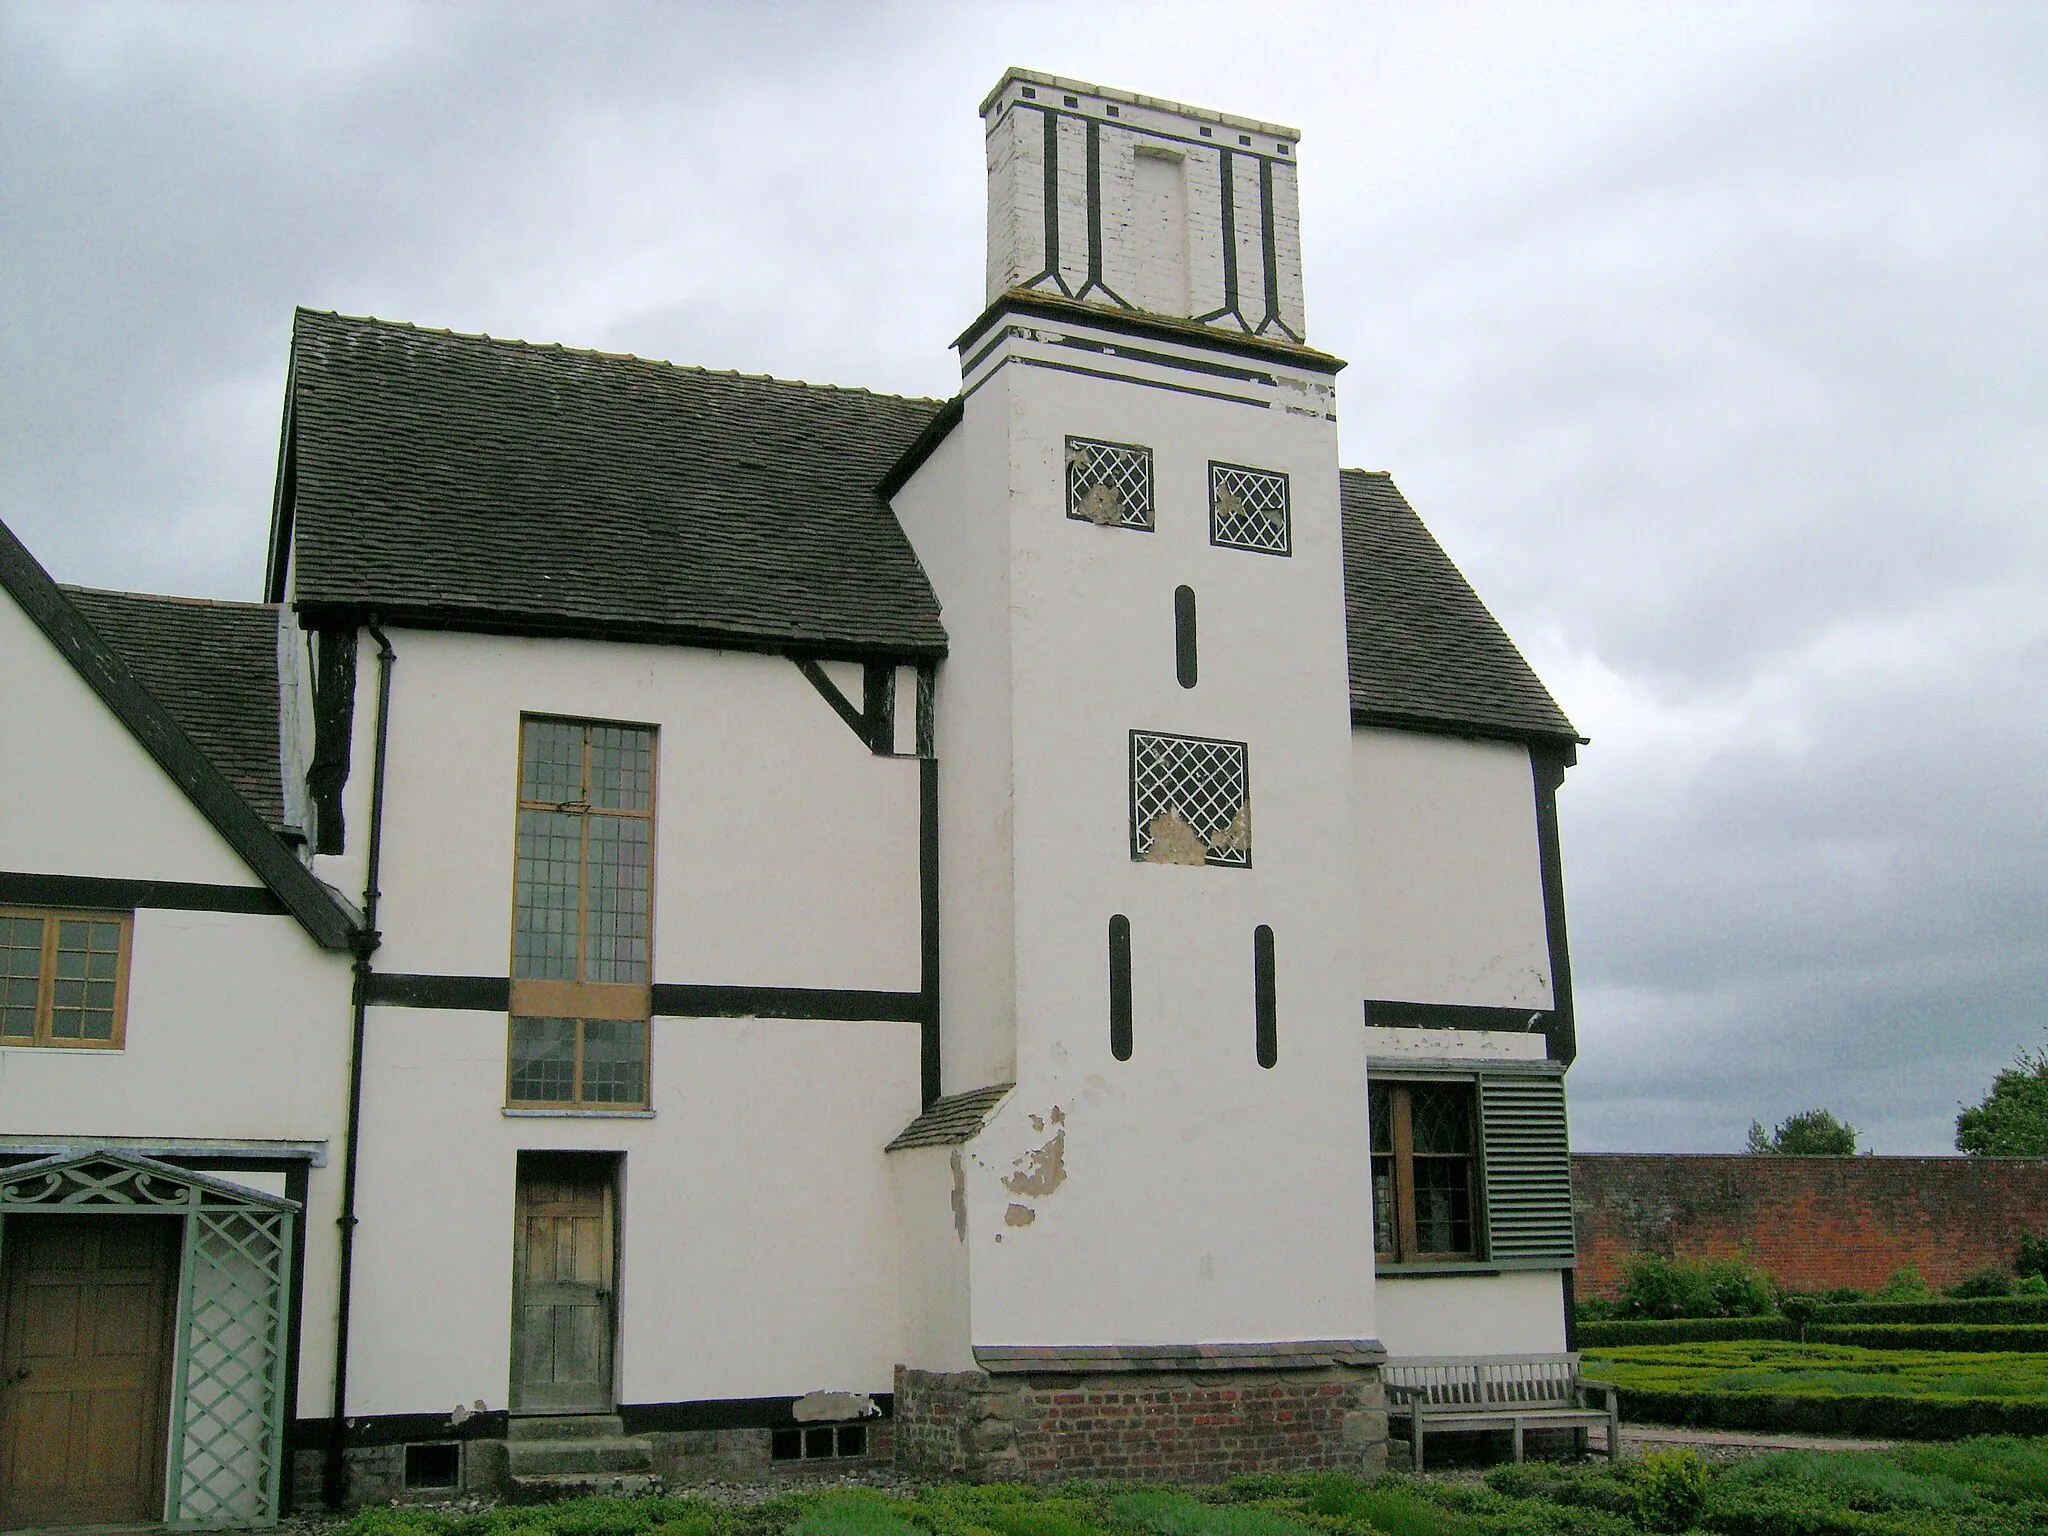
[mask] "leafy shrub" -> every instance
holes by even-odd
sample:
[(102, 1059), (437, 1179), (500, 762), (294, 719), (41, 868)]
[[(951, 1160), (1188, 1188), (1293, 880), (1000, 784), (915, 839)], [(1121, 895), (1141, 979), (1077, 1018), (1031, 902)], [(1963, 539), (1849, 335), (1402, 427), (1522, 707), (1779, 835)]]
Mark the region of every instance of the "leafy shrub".
[(1881, 1324), (1809, 1325), (1803, 1336), (1805, 1342), (1851, 1346), (1869, 1349), (1892, 1349), (1947, 1353), (2023, 1353), (2048, 1351), (2048, 1324)]
[(1903, 1301), (1932, 1296), (1931, 1290), (1915, 1266), (1908, 1264), (1895, 1271), (1876, 1295), (1878, 1301)]
[(1613, 1463), (1589, 1469), (1548, 1462), (1527, 1462), (1496, 1467), (1485, 1474), (1486, 1485), (1498, 1492), (1518, 1499), (1540, 1499), (1569, 1507), (1598, 1509), (1624, 1516), (1634, 1516), (1639, 1512), (1638, 1463)]
[(1774, 1339), (1795, 1340), (1801, 1336), (1798, 1324), (1790, 1319), (1767, 1317), (1639, 1319), (1579, 1324), (1575, 1341), (1581, 1349), (1645, 1344)]
[(1835, 1117), (1823, 1108), (1789, 1115), (1768, 1135), (1760, 1122), (1752, 1121), (1745, 1150), (1752, 1154), (1843, 1156), (1855, 1154), (1858, 1133), (1852, 1125)]
[(854, 1488), (824, 1493), (791, 1528), (789, 1536), (927, 1536), (920, 1526), (902, 1512), (898, 1502), (870, 1489)]
[(1710, 1479), (1707, 1464), (1695, 1451), (1687, 1449), (1650, 1452), (1643, 1458), (1636, 1485), (1639, 1518), (1646, 1529), (1656, 1532), (1683, 1532), (1694, 1528), (1706, 1505)]
[(1145, 1488), (1118, 1495), (1108, 1504), (1108, 1512), (1114, 1523), (1163, 1536), (1315, 1536), (1314, 1527), (1252, 1504), (1210, 1504), (1178, 1490)]
[(1737, 1259), (1711, 1259), (1700, 1261), (1668, 1260), (1654, 1253), (1633, 1257), (1625, 1274), (1621, 1294), (1624, 1316), (1634, 1318), (1704, 1318), (1765, 1316), (1774, 1311), (1775, 1293), (1771, 1280)]
[(2013, 1290), (2015, 1296), (2031, 1296), (2048, 1297), (2048, 1277), (2041, 1274), (2023, 1274), (2016, 1279)]
[(1828, 1325), (1863, 1323), (1974, 1324), (2048, 1324), (2048, 1299), (2019, 1297), (1964, 1300), (1927, 1298), (1909, 1302), (1867, 1302), (1825, 1307), (1813, 1318), (1816, 1323)]
[(1946, 1290), (1945, 1295), (1955, 1299), (1979, 1299), (2008, 1297), (2013, 1293), (2014, 1285), (2013, 1276), (2000, 1268), (1992, 1266), (1977, 1270)]
[(2048, 1232), (2034, 1232), (2022, 1236), (2018, 1248), (2014, 1267), (2016, 1274), (2022, 1277), (2039, 1277), (2048, 1280)]

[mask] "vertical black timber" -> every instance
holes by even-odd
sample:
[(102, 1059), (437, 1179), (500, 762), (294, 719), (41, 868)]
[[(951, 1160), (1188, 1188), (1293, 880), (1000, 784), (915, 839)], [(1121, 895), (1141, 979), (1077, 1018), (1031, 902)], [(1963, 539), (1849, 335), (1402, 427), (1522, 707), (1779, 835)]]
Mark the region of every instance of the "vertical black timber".
[(310, 1159), (294, 1160), (286, 1170), (285, 1196), (299, 1206), (294, 1224), (293, 1245), (289, 1265), (290, 1309), (287, 1320), (284, 1395), (283, 1461), (280, 1471), (278, 1516), (289, 1517), (295, 1498), (295, 1457), (291, 1431), (298, 1412), (299, 1369), (304, 1303), (304, 1278), (309, 1205)]
[(916, 695), (916, 750), (918, 757), (935, 757), (935, 707), (936, 669), (933, 663), (923, 663), (917, 668)]
[(928, 1109), (941, 1094), (939, 880), (939, 782), (937, 758), (927, 755), (919, 758), (920, 782), (921, 1037), (920, 1044), (921, 1104)]
[(1236, 315), (1242, 324), (1234, 204), (1234, 165), (1230, 148), (1218, 146), (1219, 163), (1224, 274), (1224, 307), (1220, 313)]
[(887, 755), (893, 753), (896, 667), (890, 663), (868, 662), (863, 665), (862, 735), (874, 753)]
[(1176, 676), (1180, 687), (1193, 690), (1198, 680), (1198, 662), (1195, 594), (1190, 586), (1182, 585), (1176, 588), (1174, 595)]
[(1276, 230), (1274, 226), (1272, 175), (1272, 161), (1261, 156), (1259, 163), (1260, 172), (1261, 222), (1265, 314), (1258, 329), (1262, 336), (1269, 325), (1278, 325), (1284, 331), (1279, 314)]
[(1277, 1011), (1274, 936), (1271, 926), (1259, 925), (1254, 933), (1256, 1052), (1259, 1065), (1269, 1070), (1277, 1063)]
[(1133, 1048), (1132, 1030), (1133, 1016), (1132, 973), (1129, 919), (1119, 913), (1111, 917), (1108, 928), (1109, 950), (1109, 1025), (1112, 1056), (1119, 1061), (1129, 1061)]
[(1537, 744), (1530, 747), (1542, 893), (1551, 976), (1552, 1006), (1546, 1022), (1547, 1055), (1570, 1066), (1576, 1055), (1575, 1016), (1568, 943), (1556, 796), (1567, 769), (1576, 761), (1576, 748), (1569, 744)]
[(1058, 115), (1048, 108), (1041, 108), (1041, 115), (1044, 121), (1044, 248), (1043, 266), (1063, 294), (1070, 294), (1061, 272), (1059, 201), (1059, 184)]
[(1564, 1346), (1567, 1353), (1574, 1353), (1578, 1350), (1576, 1308), (1576, 1269), (1572, 1268), (1561, 1271), (1561, 1296), (1563, 1307), (1564, 1335)]
[(317, 631), (314, 673), (314, 749), (306, 786), (313, 813), (316, 853), (339, 854), (345, 850), (343, 794), (350, 768), (357, 667), (357, 631), (352, 628), (327, 628)]
[(1103, 283), (1099, 126), (1095, 119), (1091, 118), (1085, 122), (1088, 261), (1088, 277), (1082, 291), (1083, 296)]

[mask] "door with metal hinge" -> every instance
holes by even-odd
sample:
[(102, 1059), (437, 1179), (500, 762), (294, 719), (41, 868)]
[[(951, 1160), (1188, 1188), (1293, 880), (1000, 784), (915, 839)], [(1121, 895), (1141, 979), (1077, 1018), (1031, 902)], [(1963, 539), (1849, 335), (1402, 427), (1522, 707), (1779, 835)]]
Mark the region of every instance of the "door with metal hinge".
[(0, 1300), (0, 1527), (150, 1522), (163, 1518), (165, 1451), (182, 1222), (176, 1217), (85, 1215), (9, 1215), (0, 1236), (5, 1265)]
[(519, 1155), (515, 1231), (511, 1411), (525, 1413), (609, 1412), (614, 1405), (615, 1278), (617, 1265), (617, 1158), (610, 1155), (526, 1152)]

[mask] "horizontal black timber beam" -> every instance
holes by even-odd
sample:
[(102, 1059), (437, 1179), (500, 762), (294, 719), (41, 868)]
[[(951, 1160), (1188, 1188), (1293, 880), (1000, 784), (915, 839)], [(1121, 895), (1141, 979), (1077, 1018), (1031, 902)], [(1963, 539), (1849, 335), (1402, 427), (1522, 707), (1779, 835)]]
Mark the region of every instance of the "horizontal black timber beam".
[(1371, 1027), (1485, 1030), (1544, 1033), (1551, 1017), (1550, 1010), (1525, 1008), (1370, 1000), (1365, 1003), (1366, 1024)]
[[(628, 1434), (713, 1429), (778, 1429), (799, 1424), (793, 1413), (798, 1397), (774, 1397), (619, 1404), (616, 1410)], [(410, 1442), (503, 1438), (507, 1432), (509, 1415), (501, 1409), (466, 1414), (458, 1424), (447, 1412), (351, 1416), (348, 1422), (348, 1444), (360, 1447), (392, 1445)], [(331, 1421), (323, 1418), (301, 1418), (291, 1421), (287, 1438), (294, 1447), (325, 1446)], [(879, 1392), (870, 1394), (882, 1420), (893, 1417), (893, 1393)]]
[[(761, 1017), (850, 1022), (881, 1021), (922, 1022), (928, 1004), (920, 992), (674, 983), (656, 983), (652, 988), (652, 1014), (669, 1017)], [(511, 980), (507, 978), (373, 972), (368, 979), (367, 1001), (373, 1005), (505, 1013), (510, 1009)]]
[(267, 887), (0, 871), (0, 903), (107, 910), (152, 909), (274, 915), (286, 915), (284, 903)]

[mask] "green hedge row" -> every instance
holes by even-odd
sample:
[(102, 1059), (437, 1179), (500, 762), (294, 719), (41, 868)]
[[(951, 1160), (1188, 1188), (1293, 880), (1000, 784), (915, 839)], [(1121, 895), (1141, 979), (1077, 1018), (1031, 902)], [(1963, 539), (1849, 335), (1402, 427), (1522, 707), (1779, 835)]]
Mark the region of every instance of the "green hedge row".
[(1966, 1353), (2003, 1352), (2048, 1352), (2048, 1324), (1948, 1324), (1873, 1323), (1845, 1325), (1810, 1324), (1803, 1339), (1807, 1342), (1848, 1345), (1871, 1349), (1892, 1349)]
[(1630, 1345), (1693, 1343), (1733, 1340), (1799, 1340), (1799, 1324), (1780, 1317), (1747, 1317), (1739, 1318), (1687, 1319), (1642, 1319), (1578, 1323), (1575, 1342), (1582, 1349)]
[(1925, 1396), (1801, 1394), (1760, 1391), (1689, 1391), (1624, 1389), (1619, 1393), (1624, 1420), (1707, 1428), (1838, 1435), (1915, 1440), (1951, 1440), (1976, 1435), (2048, 1435), (2048, 1401)]
[(1966, 1353), (2005, 1352), (2048, 1352), (2048, 1321), (2000, 1324), (1993, 1322), (1913, 1324), (1909, 1323), (1809, 1324), (1802, 1335), (1799, 1323), (1783, 1318), (1728, 1318), (1583, 1322), (1577, 1325), (1576, 1341), (1581, 1350), (1624, 1346), (1754, 1340), (1776, 1340), (1846, 1345), (1872, 1349), (1898, 1349)]
[(1933, 1300), (1904, 1302), (1829, 1303), (1817, 1308), (1811, 1321), (1829, 1325), (1859, 1323), (1914, 1324), (2048, 1324), (2048, 1297), (2012, 1297), (1963, 1300)]

